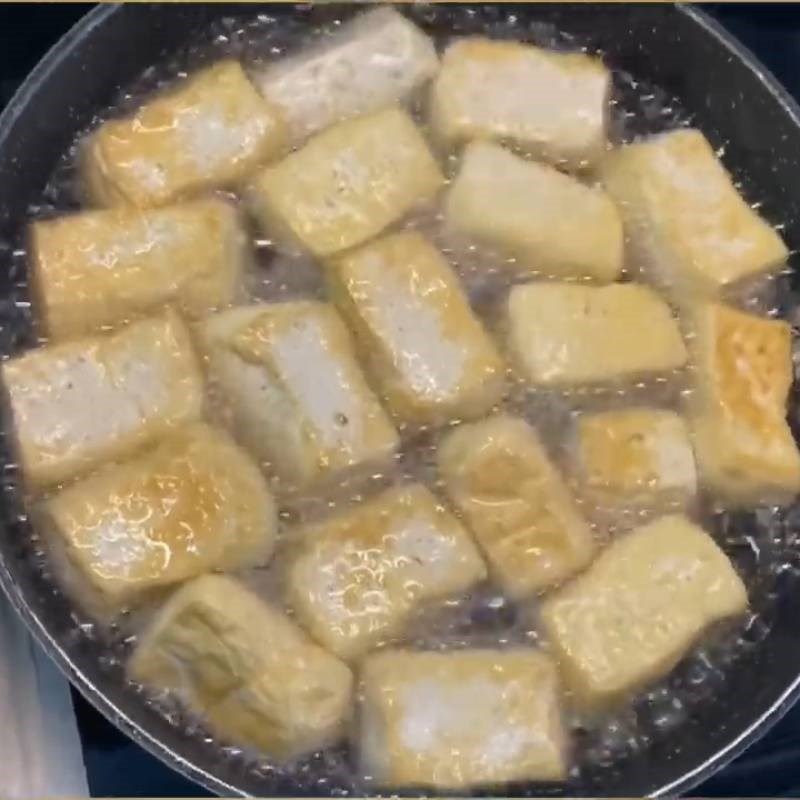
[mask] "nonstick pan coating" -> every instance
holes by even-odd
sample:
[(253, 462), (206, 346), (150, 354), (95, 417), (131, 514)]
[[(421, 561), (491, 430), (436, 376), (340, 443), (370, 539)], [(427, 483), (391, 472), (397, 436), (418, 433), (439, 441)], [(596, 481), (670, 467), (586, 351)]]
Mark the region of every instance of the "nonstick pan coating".
[[(715, 145), (725, 144), (725, 163), (757, 190), (766, 217), (786, 223), (784, 233), (792, 248), (800, 241), (800, 111), (771, 75), (744, 49), (701, 12), (684, 6), (648, 5), (505, 5), (473, 6), (475, 24), (498, 13), (550, 23), (603, 52), (612, 65), (646, 79), (677, 98)], [(281, 19), (337, 15), (343, 8), (326, 3), (316, 7), (170, 4), (161, 5), (100, 6), (80, 21), (34, 69), (0, 119), (0, 352), (10, 353), (33, 342), (24, 282), (24, 264), (13, 254), (31, 205), (39, 201), (48, 177), (78, 131), (90, 124), (94, 114), (110, 103), (119, 87), (130, 84), (148, 65), (165, 60), (195, 33), (222, 16), (266, 12)], [(125, 683), (119, 662), (110, 658), (102, 642), (81, 630), (80, 620), (48, 571), (46, 558), (37, 554), (37, 539), (21, 512), (13, 467), (5, 468), (0, 503), (0, 583), (37, 638), (87, 699), (137, 742), (196, 781), (221, 794), (293, 795), (332, 794), (348, 790), (333, 777), (327, 784), (267, 769), (249, 770), (232, 754), (187, 733), (180, 717), (172, 721), (146, 704), (142, 695)], [(798, 573), (790, 562), (775, 584), (778, 594), (762, 637), (732, 666), (714, 694), (691, 708), (689, 717), (674, 734), (660, 737), (642, 752), (582, 771), (583, 778), (564, 787), (516, 786), (509, 793), (626, 796), (684, 793), (736, 755), (780, 717), (800, 693), (800, 597)], [(454, 6), (410, 8), (434, 28), (443, 25)], [(784, 540), (793, 544), (800, 526), (800, 510), (783, 512)], [(8, 442), (1, 441), (3, 464), (13, 463)], [(795, 397), (790, 414), (795, 425)]]

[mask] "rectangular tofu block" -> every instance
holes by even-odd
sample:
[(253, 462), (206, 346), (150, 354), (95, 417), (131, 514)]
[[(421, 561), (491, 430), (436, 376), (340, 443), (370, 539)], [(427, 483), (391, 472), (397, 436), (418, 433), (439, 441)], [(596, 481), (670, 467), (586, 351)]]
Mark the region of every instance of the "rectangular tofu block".
[(508, 140), (536, 157), (574, 169), (593, 164), (601, 157), (606, 147), (610, 74), (600, 59), (581, 53), (561, 53), (515, 42), (466, 37), (457, 41), (446, 49), (442, 59), (442, 67), (431, 89), (430, 119), (433, 130), (439, 139), (451, 144), (477, 139)]
[(698, 295), (715, 296), (723, 288), (741, 279), (780, 267), (787, 258), (788, 250), (778, 233), (740, 196), (730, 176), (701, 132), (694, 130), (677, 130), (622, 147), (610, 154), (600, 165), (599, 175), (605, 188), (617, 202), (624, 220), (631, 262), (638, 265), (651, 281), (670, 292), (676, 301), (682, 302)]
[(210, 317), (202, 326), (201, 337), (206, 349), (210, 374), (229, 407), (236, 436), (261, 460), (267, 461), (285, 487), (301, 487), (339, 471), (360, 466), (373, 468), (391, 459), (399, 438), (387, 415), (368, 386), (356, 360), (349, 332), (332, 306), (311, 300), (238, 307)]
[(480, 244), (485, 244), (514, 259), (509, 269), (522, 274), (533, 273), (556, 278), (588, 277), (600, 282), (610, 282), (619, 277), (623, 264), (623, 226), (617, 207), (606, 192), (599, 188), (589, 186), (544, 164), (526, 160), (495, 144), (478, 140), (465, 148), (457, 175), (446, 195), (444, 206), (445, 225), (449, 232)]
[(745, 505), (788, 502), (800, 492), (800, 454), (786, 419), (787, 400), (793, 377), (791, 331), (790, 324), (782, 320), (766, 319), (720, 304), (708, 302), (696, 305), (690, 317), (694, 335), (689, 341), (695, 368), (693, 372), (694, 390), (689, 398), (690, 419), (701, 480), (705, 487), (730, 503)]
[(138, 599), (149, 589), (174, 584), (213, 569), (229, 570), (264, 564), (273, 550), (277, 521), (275, 503), (257, 466), (223, 431), (198, 423), (186, 426), (164, 439), (158, 446), (120, 464), (111, 464), (43, 501), (40, 508), (57, 534), (66, 542), (67, 555), (88, 580), (110, 603), (118, 605)]
[(362, 696), (358, 741), (361, 770), (382, 786), (462, 789), (511, 781), (560, 781), (567, 777), (566, 735), (562, 723), (556, 669), (549, 656), (532, 649), (519, 648), (504, 650), (460, 650), (448, 652), (430, 652), (391, 650), (367, 657), (359, 674)]
[(563, 283), (531, 283), (513, 287), (508, 298), (505, 323), (508, 349), (520, 377), (531, 385), (564, 386), (631, 378), (648, 373), (663, 372), (682, 367), (687, 359), (687, 352), (676, 320), (667, 304), (652, 289), (632, 283), (594, 287)]
[(670, 505), (684, 505), (695, 495), (697, 480), (694, 455), (688, 427), (684, 419), (673, 411), (663, 409), (639, 407), (593, 413), (584, 413), (577, 419), (575, 443), (572, 455), (575, 469), (585, 495), (602, 507), (664, 507)]
[(210, 198), (149, 210), (122, 208), (82, 212), (31, 224), (32, 273), (37, 313), (43, 331), (51, 341), (73, 338), (106, 327), (112, 327), (173, 302), (186, 316), (195, 317), (232, 302), (240, 288), (248, 253), (247, 239), (235, 207), (226, 201)]
[(389, 7), (379, 7), (359, 14), (329, 35), (294, 54), (270, 63), (254, 72), (254, 80), (264, 97), (279, 110), (287, 122), (292, 140), (297, 142), (343, 119), (376, 111), (403, 99), (434, 75), (438, 67), (438, 56), (431, 40), (399, 12)]
[(35, 489), (65, 481), (108, 460), (124, 458), (138, 448), (156, 440), (178, 425), (200, 418), (203, 404), (203, 380), (187, 329), (176, 314), (169, 312), (133, 323), (119, 332), (36, 349), (3, 363), (2, 376), (11, 409), (18, 453), (26, 482)]
[(552, 586), (584, 567), (591, 560), (595, 548), (592, 533), (573, 500), (563, 479), (551, 462), (535, 430), (523, 419), (502, 414), (482, 421), (461, 426), (446, 435), (438, 450), (439, 471), (452, 502), (463, 514), (486, 556), (492, 576), (509, 596), (518, 599)]
[(301, 530), (287, 569), (288, 600), (298, 620), (318, 642), (340, 657), (351, 659), (401, 634), (411, 614), (427, 601), (439, 600), (463, 592), (486, 576), (485, 566), (470, 536), (422, 485), (414, 484), (388, 490), (374, 499)]
[(587, 571), (544, 600), (541, 612), (543, 626), (577, 706), (601, 707), (666, 675), (708, 627), (722, 619), (743, 613), (747, 605), (746, 589), (730, 562), (708, 534), (684, 516), (666, 516), (613, 540)]
[(332, 296), (354, 332), (364, 361), (387, 404), (398, 418), (412, 424), (438, 423), (454, 417), (471, 417), (483, 413), (500, 400), (505, 390), (505, 366), (489, 336), (474, 313), (454, 271), (436, 248), (418, 233), (400, 233), (376, 240), (333, 261), (327, 271)]
[(143, 632), (127, 668), (130, 678), (158, 689), (178, 691), (191, 709), (204, 715), (214, 732), (245, 747), (254, 747), (272, 759), (283, 761), (316, 751), (334, 743), (343, 734), (343, 724), (350, 711), (353, 679), (349, 667), (312, 642), (282, 611), (266, 603), (234, 579), (207, 574), (190, 581), (171, 597)]
[(305, 146), (257, 174), (248, 191), (249, 205), (257, 221), (267, 233), (290, 244), (298, 244), (318, 256), (326, 256), (360, 244), (376, 235), (418, 205), (431, 201), (442, 185), (444, 178), (420, 131), (406, 112), (397, 107), (390, 108), (339, 123), (312, 138)]
[(82, 144), (82, 174), (85, 191), (92, 203), (102, 206), (125, 205), (144, 206), (160, 205), (182, 195), (211, 187), (229, 186), (248, 176), (253, 168), (277, 154), (285, 146), (286, 130), (278, 111), (260, 96), (236, 60), (223, 60), (208, 67), (148, 101), (132, 116), (104, 121)]

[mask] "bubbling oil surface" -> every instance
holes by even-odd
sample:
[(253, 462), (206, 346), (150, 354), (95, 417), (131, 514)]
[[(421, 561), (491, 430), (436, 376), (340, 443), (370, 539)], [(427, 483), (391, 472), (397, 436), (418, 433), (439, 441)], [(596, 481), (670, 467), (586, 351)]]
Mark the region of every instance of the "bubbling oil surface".
[[(711, 702), (727, 678), (730, 667), (769, 635), (771, 614), (784, 575), (798, 575), (796, 509), (763, 508), (736, 514), (701, 498), (693, 513), (736, 563), (748, 586), (752, 608), (745, 622), (713, 632), (666, 679), (612, 714), (592, 719), (570, 718), (574, 744), (568, 794), (601, 794), (604, 779), (626, 761), (668, 737), (680, 737), (698, 704)], [(185, 48), (145, 70), (134, 84), (124, 87), (113, 105), (101, 111), (92, 123), (133, 110), (152, 93), (184, 78), (200, 66), (222, 57), (239, 57), (246, 66), (273, 60), (335, 30), (344, 21), (332, 13), (321, 26), (309, 6), (299, 6), (293, 14), (256, 13), (221, 17), (209, 29), (193, 32)], [(130, 684), (127, 690), (136, 693), (171, 726), (198, 742), (209, 764), (222, 765), (224, 774), (246, 776), (246, 784), (267, 792), (332, 795), (374, 792), (368, 777), (356, 775), (345, 744), (279, 769), (257, 754), (216, 741), (198, 719), (168, 695)], [(419, 613), (407, 635), (408, 645), (429, 648), (539, 644), (535, 604), (516, 606), (488, 585), (465, 597)], [(683, 372), (635, 384), (577, 389), (569, 393), (514, 391), (503, 405), (526, 418), (541, 432), (556, 463), (564, 464), (572, 418), (582, 409), (610, 408), (649, 402), (676, 409), (686, 388)], [(440, 492), (435, 466), (436, 432), (424, 432), (407, 438), (392, 468), (362, 481), (345, 482), (334, 492), (307, 497), (285, 506), (280, 513), (282, 535), (298, 524), (356, 503), (398, 479), (418, 480)], [(581, 49), (581, 43), (549, 24), (520, 18), (511, 7), (438, 9), (416, 4), (408, 10), (422, 26), (441, 31), (443, 14), (448, 34), (435, 36), (439, 45), (467, 32), (524, 41), (562, 50)], [(677, 100), (641, 78), (616, 69), (610, 119), (612, 139), (616, 142), (692, 123)], [(405, 220), (401, 226), (421, 229), (439, 244), (461, 277), (476, 311), (488, 322), (498, 300), (507, 292), (511, 274), (499, 254), (443, 239), (437, 214), (424, 214)], [(270, 301), (326, 296), (317, 266), (308, 257), (279, 253), (268, 240), (251, 231), (256, 263), (248, 280), (251, 298)], [(77, 608), (71, 611), (64, 641), (67, 647), (91, 646), (102, 653), (100, 669), (123, 683), (125, 661), (148, 610), (125, 613), (110, 625), (96, 623)], [(73, 145), (56, 167), (39, 203), (29, 209), (31, 218), (49, 217), (79, 208)], [(24, 248), (1, 245), (11, 251), (14, 293), (1, 308), (6, 351), (30, 342), (18, 341), (13, 334), (31, 314), (27, 290)], [(794, 302), (786, 304), (785, 275), (746, 287), (730, 299), (744, 308), (772, 315), (792, 313)], [(24, 553), (53, 587), (75, 586), (75, 576), (66, 578), (35, 532)], [(263, 596), (279, 600), (279, 561), (273, 565), (241, 576)], [(6, 467), (2, 488), (18, 502), (14, 466)], [(642, 520), (632, 512), (619, 518), (617, 526), (627, 528)], [(598, 538), (614, 534), (607, 524), (594, 524)], [(420, 98), (411, 98), (411, 110), (422, 123)], [(448, 161), (445, 171), (452, 176), (455, 164)], [(597, 509), (585, 509), (591, 519)]]

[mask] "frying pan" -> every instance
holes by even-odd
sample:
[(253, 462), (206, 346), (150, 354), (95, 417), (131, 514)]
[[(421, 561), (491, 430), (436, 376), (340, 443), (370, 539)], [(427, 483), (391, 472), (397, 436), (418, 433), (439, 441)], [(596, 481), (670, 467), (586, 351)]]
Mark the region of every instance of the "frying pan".
[[(752, 55), (700, 11), (686, 6), (581, 4), (577, 5), (413, 6), (406, 10), (433, 34), (482, 32), (486, 26), (507, 26), (508, 33), (533, 38), (550, 26), (570, 33), (578, 43), (603, 52), (611, 65), (645, 82), (624, 79), (616, 88), (617, 109), (643, 108), (635, 132), (655, 130), (684, 116), (703, 129), (715, 145), (725, 146), (725, 160), (749, 199), (757, 200), (768, 219), (782, 223), (790, 246), (800, 242), (800, 109)], [(47, 181), (77, 134), (149, 65), (166, 61), (197, 34), (215, 25), (234, 31), (231, 19), (264, 14), (276, 35), (352, 13), (352, 7), (271, 5), (251, 6), (175, 4), (163, 5), (100, 6), (86, 15), (38, 64), (0, 118), (0, 353), (12, 353), (35, 342), (27, 294), (21, 232), (30, 214), (41, 213), (59, 192)], [(501, 790), (506, 795), (636, 796), (675, 794), (688, 790), (747, 747), (783, 714), (800, 693), (800, 573), (797, 554), (800, 508), (781, 510), (767, 534), (760, 511), (727, 516), (718, 523), (724, 546), (751, 584), (760, 616), (743, 631), (737, 657), (712, 680), (692, 685), (692, 659), (681, 665), (671, 680), (680, 686), (684, 706), (679, 725), (644, 737), (631, 747), (621, 726), (617, 742), (591, 756), (566, 786), (516, 785)], [(290, 770), (281, 770), (213, 742), (178, 710), (155, 706), (123, 679), (124, 643), (94, 628), (60, 591), (38, 537), (25, 517), (9, 443), (1, 438), (0, 457), (4, 466), (0, 496), (0, 584), (37, 639), (89, 701), (137, 742), (192, 779), (221, 794), (326, 795), (350, 792), (343, 753), (314, 758)], [(780, 286), (779, 303), (790, 309), (796, 298), (795, 278), (791, 274)], [(654, 714), (652, 696), (633, 713)], [(760, 535), (758, 548), (745, 546)]]

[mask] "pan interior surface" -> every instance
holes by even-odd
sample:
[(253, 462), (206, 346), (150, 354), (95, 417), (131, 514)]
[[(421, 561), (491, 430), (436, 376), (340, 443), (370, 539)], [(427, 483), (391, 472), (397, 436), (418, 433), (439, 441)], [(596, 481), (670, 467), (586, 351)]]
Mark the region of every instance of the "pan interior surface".
[[(38, 66), (0, 119), (0, 247), (5, 266), (0, 289), (0, 350), (5, 356), (35, 343), (26, 276), (24, 225), (31, 218), (61, 212), (73, 206), (70, 148), (102, 109), (128, 107), (181, 72), (229, 53), (246, 59), (285, 49), (354, 12), (351, 5), (237, 7), (226, 5), (109, 6), (90, 13)], [(492, 5), (413, 5), (405, 11), (441, 42), (454, 35), (485, 34), (568, 49), (584, 48), (601, 53), (615, 72), (613, 132), (618, 140), (690, 124), (698, 126), (723, 154), (749, 202), (757, 202), (766, 218), (779, 223), (791, 248), (800, 238), (800, 123), (794, 105), (763, 71), (698, 13), (668, 6), (543, 5), (507, 4)], [(683, 792), (727, 761), (792, 702), (798, 690), (800, 648), (795, 621), (800, 612), (799, 507), (711, 515), (715, 536), (745, 577), (752, 596), (752, 615), (735, 635), (697, 650), (665, 681), (612, 720), (577, 731), (576, 768), (564, 786), (516, 785), (504, 789), (506, 795), (635, 796)], [(299, 795), (363, 794), (364, 788), (352, 782), (345, 749), (329, 751), (283, 770), (215, 741), (194, 718), (166, 700), (150, 697), (124, 679), (124, 659), (129, 647), (123, 625), (106, 632), (81, 615), (62, 591), (39, 535), (31, 526), (23, 506), (9, 441), (4, 436), (0, 547), (0, 578), (7, 592), (41, 641), (90, 700), (133, 738), (193, 779), (222, 794)], [(796, 276), (787, 272), (770, 288), (775, 310), (794, 322), (799, 298)], [(795, 389), (790, 400), (790, 422), (798, 432)]]

